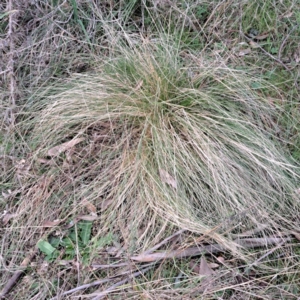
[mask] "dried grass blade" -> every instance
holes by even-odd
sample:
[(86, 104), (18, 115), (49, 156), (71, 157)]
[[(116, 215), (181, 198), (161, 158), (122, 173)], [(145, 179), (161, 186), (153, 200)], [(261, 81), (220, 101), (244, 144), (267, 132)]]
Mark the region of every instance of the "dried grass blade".
[(51, 156), (55, 157), (69, 149), (73, 147), (77, 144), (85, 140), (84, 138), (77, 138), (70, 141), (64, 143), (60, 145), (54, 147), (48, 150), (48, 155)]
[[(221, 252), (225, 252), (226, 248), (221, 245), (217, 244), (213, 244), (213, 245), (194, 247), (189, 248), (182, 250), (167, 251), (163, 252), (149, 254), (147, 253), (143, 253), (137, 256), (130, 257), (132, 260), (140, 262), (152, 262), (160, 260), (172, 258), (176, 258), (191, 257), (200, 255), (216, 253)], [(275, 244), (291, 241), (291, 238), (267, 237), (269, 238), (258, 238), (238, 239), (234, 241), (237, 245), (243, 248), (251, 248), (262, 247)]]

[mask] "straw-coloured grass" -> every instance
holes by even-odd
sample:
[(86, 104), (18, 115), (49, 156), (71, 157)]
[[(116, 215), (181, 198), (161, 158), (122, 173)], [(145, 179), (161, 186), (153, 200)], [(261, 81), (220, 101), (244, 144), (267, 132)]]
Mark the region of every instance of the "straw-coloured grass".
[[(36, 113), (33, 123), (32, 140), (35, 146), (35, 158), (46, 158), (47, 151), (68, 141), (81, 142), (70, 149), (54, 156), (55, 165), (44, 169), (44, 176), (54, 173), (61, 180), (54, 180), (51, 185), (56, 193), (61, 190), (60, 201), (75, 205), (84, 199), (99, 206), (102, 202), (107, 207), (104, 214), (105, 224), (112, 224), (118, 230), (128, 226), (136, 233), (146, 226), (145, 219), (157, 215), (180, 227), (199, 233), (205, 233), (235, 249), (233, 244), (229, 243), (231, 234), (255, 228), (261, 224), (267, 224), (269, 233), (293, 227), (290, 221), (299, 209), (299, 200), (295, 193), (296, 170), (285, 158), (277, 144), (275, 118), (281, 113), (274, 102), (270, 103), (250, 87), (256, 79), (242, 71), (232, 70), (223, 63), (214, 64), (202, 58), (193, 57), (193, 65), (185, 66), (177, 48), (166, 43), (161, 46), (162, 40), (159, 46), (145, 43), (141, 48), (123, 49), (122, 55), (110, 61), (93, 74), (76, 76), (71, 83), (56, 87), (35, 106)], [(143, 240), (149, 240), (147, 228), (134, 248), (145, 247)], [(125, 232), (123, 238), (129, 238)]]

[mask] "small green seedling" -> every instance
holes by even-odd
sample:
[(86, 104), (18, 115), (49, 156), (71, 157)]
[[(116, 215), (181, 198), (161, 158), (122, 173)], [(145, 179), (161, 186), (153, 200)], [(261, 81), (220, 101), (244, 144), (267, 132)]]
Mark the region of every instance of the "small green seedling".
[(40, 240), (37, 245), (40, 251), (44, 253), (46, 255), (45, 259), (47, 260), (45, 261), (51, 261), (55, 260), (58, 256), (59, 255), (59, 251), (48, 242), (44, 240)]
[(73, 228), (69, 230), (66, 236), (62, 238), (54, 237), (50, 237), (48, 241), (44, 240), (40, 240), (37, 245), (41, 252), (46, 255), (45, 260), (51, 262), (55, 261), (60, 254), (60, 253), (64, 253), (61, 258), (65, 260), (71, 260), (75, 258), (78, 253), (82, 260), (83, 264), (87, 264), (90, 260), (94, 250), (107, 245), (111, 244), (113, 237), (112, 235), (106, 236), (99, 239), (92, 239), (92, 225), (93, 225), (91, 221), (81, 221)]

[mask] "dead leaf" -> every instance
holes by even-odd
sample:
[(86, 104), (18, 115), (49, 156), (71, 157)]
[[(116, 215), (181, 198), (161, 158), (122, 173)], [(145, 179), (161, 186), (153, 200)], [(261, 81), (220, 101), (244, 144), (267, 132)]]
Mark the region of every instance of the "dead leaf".
[(162, 169), (159, 169), (160, 179), (161, 177), (162, 182), (166, 183), (170, 185), (175, 189), (177, 189), (177, 183), (175, 179), (166, 171)]
[(298, 49), (294, 52), (293, 57), (293, 58), (297, 64), (298, 63), (300, 62), (300, 47), (298, 47)]
[(285, 18), (291, 18), (293, 16), (293, 12), (288, 12), (281, 17)]
[(260, 48), (261, 46), (257, 43), (253, 41), (249, 41), (249, 46), (250, 44), (251, 48), (256, 49), (256, 48)]
[(300, 241), (300, 232), (295, 231), (291, 231), (291, 234), (294, 235), (295, 238), (299, 241)]
[(78, 220), (76, 219), (71, 221), (70, 220), (69, 224), (68, 224), (65, 226), (64, 227), (65, 230), (72, 228), (74, 225), (78, 223)]
[(9, 198), (12, 194), (12, 192), (9, 188), (7, 191), (7, 192), (6, 194), (3, 190), (2, 193), (2, 195), (4, 198), (5, 199)]
[(107, 199), (103, 201), (102, 200), (101, 207), (101, 211), (104, 211), (112, 204), (114, 200), (113, 198), (108, 198), (110, 199)]
[(91, 221), (94, 221), (99, 217), (95, 214), (91, 215), (80, 215), (75, 218), (79, 220)]
[(244, 56), (250, 53), (251, 53), (251, 48), (247, 48), (243, 50), (241, 50), (238, 54), (238, 56)]
[(211, 269), (215, 269), (219, 267), (221, 265), (214, 263), (208, 263), (208, 265)]
[(49, 150), (48, 151), (48, 155), (51, 156), (57, 156), (63, 152), (64, 152), (69, 149), (73, 147), (77, 144), (85, 140), (84, 138), (77, 138), (70, 141), (64, 143), (60, 145), (54, 147)]
[(213, 273), (214, 275), (214, 272), (209, 265), (206, 260), (204, 256), (201, 257), (199, 272), (199, 275), (208, 276), (212, 275)]
[(31, 167), (29, 162), (24, 159), (20, 159), (22, 160), (16, 161), (15, 165), (16, 171), (16, 173), (19, 179), (24, 178), (24, 177), (29, 175), (29, 171)]
[(69, 163), (72, 163), (74, 155), (74, 148), (70, 148), (72, 149), (69, 149), (65, 151), (66, 159)]
[(2, 223), (5, 225), (12, 219), (16, 217), (18, 215), (16, 214), (5, 213), (3, 217), (2, 218)]
[(88, 211), (92, 213), (96, 213), (97, 210), (95, 205), (94, 205), (90, 202), (86, 200), (83, 200), (83, 204), (87, 209)]
[(43, 262), (39, 265), (40, 266), (36, 268), (38, 274), (41, 276), (45, 275), (48, 271), (49, 265), (49, 263), (45, 261)]
[(267, 38), (268, 38), (269, 34), (268, 32), (264, 33), (263, 33), (254, 37), (255, 40), (263, 40)]
[(142, 86), (143, 84), (143, 80), (140, 80), (137, 84), (135, 88), (134, 89), (135, 91), (139, 90)]
[(47, 221), (43, 222), (43, 223), (42, 227), (51, 228), (56, 226), (59, 225), (62, 220), (58, 220), (60, 219), (52, 221)]
[(114, 246), (110, 246), (112, 247), (107, 247), (106, 249), (107, 253), (114, 256), (119, 250), (119, 248)]
[(212, 289), (214, 281), (213, 277), (210, 275), (214, 274), (214, 272), (211, 267), (212, 264), (215, 268), (215, 266), (219, 266), (219, 265), (211, 263), (209, 265), (206, 261), (205, 257), (203, 255), (201, 258), (200, 265), (199, 263), (195, 264), (192, 266), (192, 270), (196, 273), (200, 274), (199, 275), (205, 277), (201, 279), (201, 282), (199, 288), (201, 292), (204, 292)]
[(220, 256), (216, 258), (218, 259), (217, 260), (221, 263), (224, 264), (225, 262), (225, 261), (224, 257)]
[(58, 263), (58, 265), (65, 266), (65, 267), (69, 267), (71, 265), (72, 261), (70, 260), (60, 260)]

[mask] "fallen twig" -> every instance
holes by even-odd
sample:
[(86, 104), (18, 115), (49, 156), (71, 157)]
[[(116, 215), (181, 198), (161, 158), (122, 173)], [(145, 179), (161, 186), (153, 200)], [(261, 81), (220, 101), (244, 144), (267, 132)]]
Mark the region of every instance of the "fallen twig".
[(16, 283), (26, 268), (32, 260), (36, 254), (37, 254), (38, 250), (36, 247), (22, 262), (20, 266), (22, 267), (22, 269), (15, 271), (13, 275), (8, 281), (3, 289), (0, 294), (0, 299), (5, 297), (13, 287)]
[(92, 287), (98, 285), (108, 282), (113, 280), (115, 278), (106, 278), (101, 280), (95, 281), (91, 283), (80, 286), (64, 292), (50, 299), (51, 300), (55, 300), (59, 299), (59, 297), (67, 295), (78, 291)]
[[(187, 248), (188, 249), (170, 251), (160, 252), (149, 254), (146, 252), (139, 255), (131, 257), (132, 260), (140, 262), (152, 262), (172, 258), (179, 258), (196, 256), (205, 254), (209, 254), (221, 252), (225, 252), (227, 250), (224, 246), (217, 244), (202, 246)], [(273, 236), (275, 237), (259, 238), (253, 238), (237, 239), (233, 242), (243, 248), (251, 248), (262, 247), (275, 244), (291, 241), (291, 238), (287, 237), (288, 238), (281, 238)]]
[(245, 232), (238, 234), (231, 234), (231, 237), (236, 238), (246, 237), (253, 236), (258, 233), (262, 231), (268, 227), (268, 225), (266, 224), (260, 224), (258, 227), (252, 230), (249, 230)]
[[(152, 268), (155, 264), (151, 264), (150, 266), (143, 268), (132, 274), (127, 278), (116, 283), (111, 286), (104, 291), (103, 291), (96, 295), (97, 296), (91, 299), (93, 300), (99, 300), (106, 296), (107, 294), (111, 292), (116, 288), (126, 283), (132, 279), (141, 275), (145, 273)], [(90, 296), (94, 295), (96, 293), (89, 295)]]
[[(109, 289), (102, 292), (101, 293), (107, 293), (116, 287), (125, 283), (131, 279), (145, 273), (146, 272), (156, 264), (154, 263), (150, 263), (152, 264), (145, 265), (144, 268), (132, 274), (131, 271), (132, 273), (131, 269), (130, 271), (123, 272), (114, 276), (105, 279), (99, 280), (86, 284), (83, 285), (64, 292), (50, 299), (51, 300), (55, 300), (59, 299), (59, 297), (67, 295), (78, 291), (92, 287), (98, 285), (109, 282), (113, 280), (117, 277), (129, 274), (128, 278), (125, 279), (111, 286)], [(100, 294), (97, 294), (97, 298), (100, 295)], [(124, 281), (126, 282), (122, 283), (120, 283)]]
[(115, 268), (128, 266), (128, 263), (119, 263), (117, 264), (111, 264), (107, 265), (97, 264), (93, 264), (90, 266), (94, 269), (92, 270), (103, 269)]

